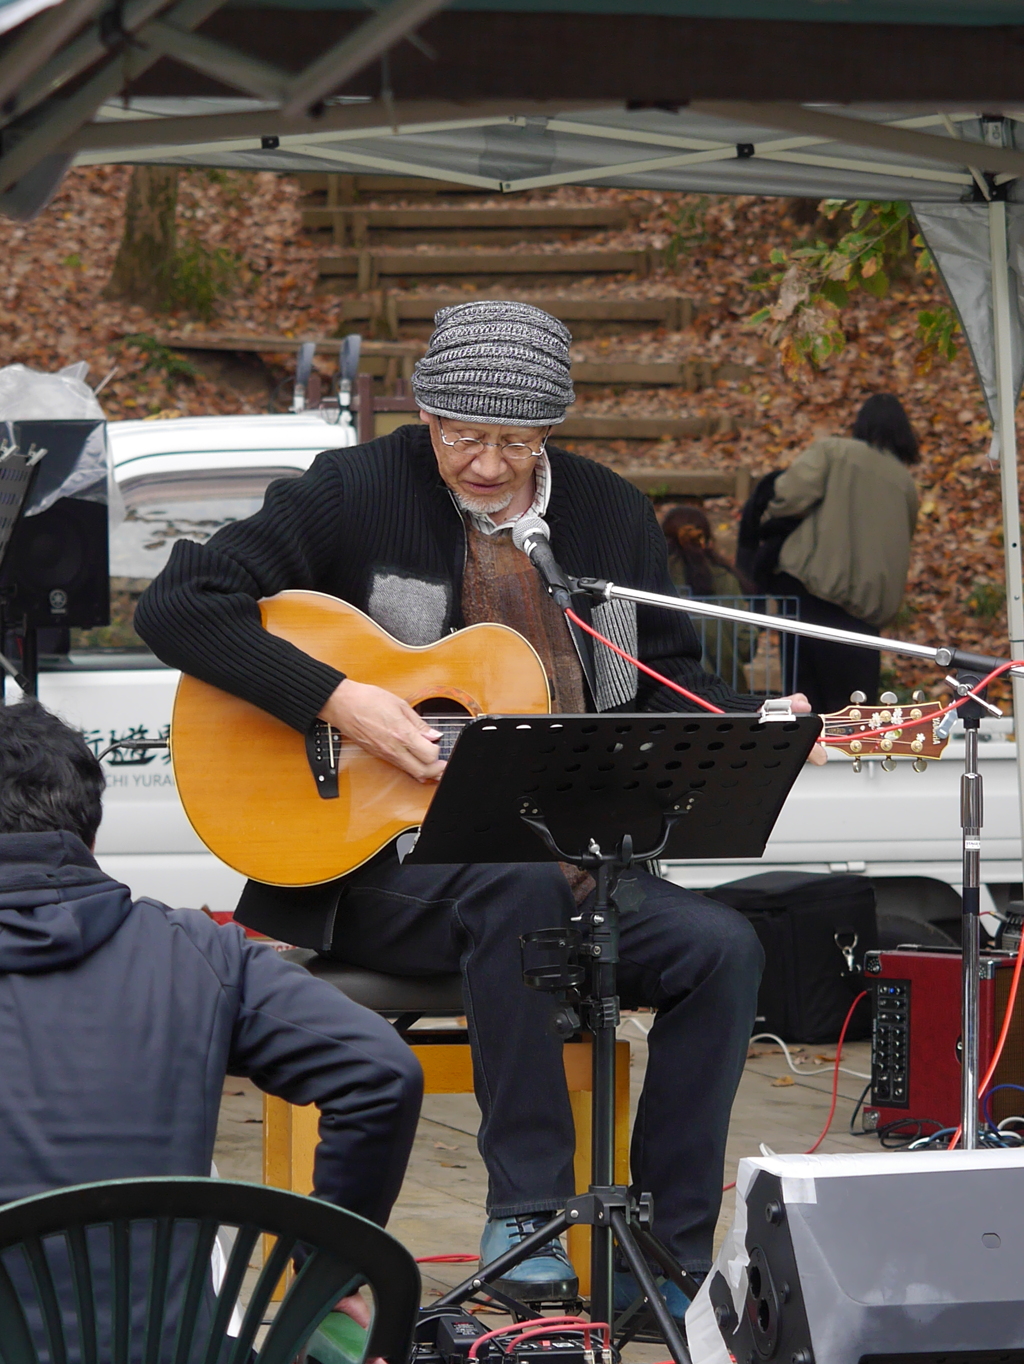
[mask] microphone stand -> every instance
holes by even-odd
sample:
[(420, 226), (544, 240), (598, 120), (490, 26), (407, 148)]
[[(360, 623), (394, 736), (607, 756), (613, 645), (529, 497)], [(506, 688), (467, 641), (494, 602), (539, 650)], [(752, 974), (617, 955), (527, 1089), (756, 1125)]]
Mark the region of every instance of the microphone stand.
[[(965, 732), (965, 757), (960, 789), (962, 841), (962, 1006), (961, 1149), (978, 1149), (978, 1133), (980, 900), (980, 839), (983, 816), (983, 785), (978, 763), (978, 728), (985, 713), (999, 717), (1003, 712), (979, 695), (970, 697), (945, 719), (951, 722), (956, 714), (963, 720)], [(569, 578), (572, 591), (602, 601), (620, 600), (745, 624), (811, 638), (920, 658), (957, 671), (957, 676), (945, 678), (958, 697), (967, 697), (989, 673), (1007, 661), (946, 646), (934, 647), (737, 609), (686, 598), (621, 587), (603, 579)], [(1009, 675), (1024, 677), (1024, 665), (1008, 668)]]

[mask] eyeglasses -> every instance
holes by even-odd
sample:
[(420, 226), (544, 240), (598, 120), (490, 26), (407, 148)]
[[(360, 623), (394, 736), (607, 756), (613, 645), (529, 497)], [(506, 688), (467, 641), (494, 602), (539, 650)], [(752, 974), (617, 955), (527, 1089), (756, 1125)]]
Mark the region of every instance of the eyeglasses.
[(548, 431), (542, 439), (539, 450), (524, 442), (513, 442), (500, 445), (475, 438), (467, 437), (447, 438), (444, 431), (442, 420), (438, 417), (438, 428), (441, 442), (447, 447), (457, 450), (461, 455), (471, 459), (481, 454), (484, 449), (497, 449), (503, 458), (513, 463), (539, 457), (545, 453)]

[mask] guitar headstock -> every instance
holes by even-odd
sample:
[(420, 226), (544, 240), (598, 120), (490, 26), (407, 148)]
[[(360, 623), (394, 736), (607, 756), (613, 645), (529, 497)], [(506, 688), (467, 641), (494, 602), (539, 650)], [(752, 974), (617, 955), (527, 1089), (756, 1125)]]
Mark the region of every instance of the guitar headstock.
[[(895, 764), (892, 760), (897, 755), (913, 756), (915, 770), (924, 771), (927, 761), (939, 758), (949, 742), (949, 736), (938, 736), (937, 729), (943, 706), (941, 702), (915, 699), (905, 704), (899, 703), (895, 694), (886, 692), (876, 704), (868, 704), (861, 694), (855, 693), (852, 704), (839, 711), (823, 716), (822, 737), (829, 739), (829, 747), (837, 748), (853, 756), (855, 770), (859, 770), (862, 759), (881, 760), (884, 768), (891, 771)], [(880, 736), (873, 732), (891, 726), (897, 727)]]

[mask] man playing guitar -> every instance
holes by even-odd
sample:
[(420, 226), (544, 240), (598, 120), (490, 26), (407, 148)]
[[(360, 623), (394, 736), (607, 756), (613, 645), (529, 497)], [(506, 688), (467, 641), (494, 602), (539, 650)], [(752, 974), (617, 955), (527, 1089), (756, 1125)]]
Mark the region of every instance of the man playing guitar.
[[(312, 589), (348, 601), (406, 645), (429, 645), (461, 627), (488, 621), (510, 626), (528, 639), (545, 666), (555, 713), (677, 711), (681, 698), (570, 627), (528, 560), (512, 543), (511, 528), (528, 511), (547, 518), (554, 554), (568, 574), (603, 578), (656, 592), (671, 592), (663, 538), (648, 499), (607, 468), (547, 444), (572, 399), (568, 331), (554, 317), (520, 302), (477, 301), (444, 309), (412, 383), (423, 421), (361, 446), (322, 453), (304, 476), (271, 484), (260, 513), (220, 530), (205, 546), (182, 540), (138, 605), (135, 627), (168, 664), (252, 703), (304, 734), (320, 717), (360, 747), (427, 784), (441, 775), (436, 731), (400, 697), (361, 678), (358, 657), (347, 676), (261, 628), (258, 600), (289, 589)], [(588, 876), (551, 864), (403, 867), (392, 845), (344, 878), (301, 890), (249, 883), (236, 916), (244, 923), (357, 966), (411, 976), (461, 971), (481, 1120), (479, 1147), (489, 1174), (488, 1215), (480, 1255), (487, 1262), (531, 1232), (573, 1193), (574, 1131), (550, 999), (522, 985), (518, 936), (566, 922), (594, 889)], [(720, 1199), (729, 1114), (751, 1035), (762, 956), (756, 936), (740, 914), (664, 880), (636, 872), (643, 903), (622, 918), (619, 982), (624, 1007), (655, 1007), (645, 1087), (631, 1143), (634, 1185), (654, 1195), (655, 1232), (692, 1274), (707, 1272)], [(754, 712), (760, 704), (701, 670), (699, 641), (684, 614), (615, 602), (577, 609), (628, 653), (729, 711)], [(576, 1277), (557, 1239), (509, 1273), (500, 1287), (525, 1302), (573, 1299)], [(616, 1307), (636, 1297), (635, 1280), (623, 1269), (616, 1276)], [(675, 1317), (688, 1305), (678, 1287), (661, 1288)]]

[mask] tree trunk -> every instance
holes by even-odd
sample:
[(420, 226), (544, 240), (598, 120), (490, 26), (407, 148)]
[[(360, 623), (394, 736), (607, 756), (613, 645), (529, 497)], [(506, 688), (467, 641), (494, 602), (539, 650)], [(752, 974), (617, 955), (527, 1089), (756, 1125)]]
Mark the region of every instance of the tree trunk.
[(142, 305), (154, 309), (167, 303), (176, 246), (175, 221), (179, 172), (177, 167), (138, 165), (133, 170), (126, 201), (123, 234), (110, 278), (104, 292), (105, 297)]

